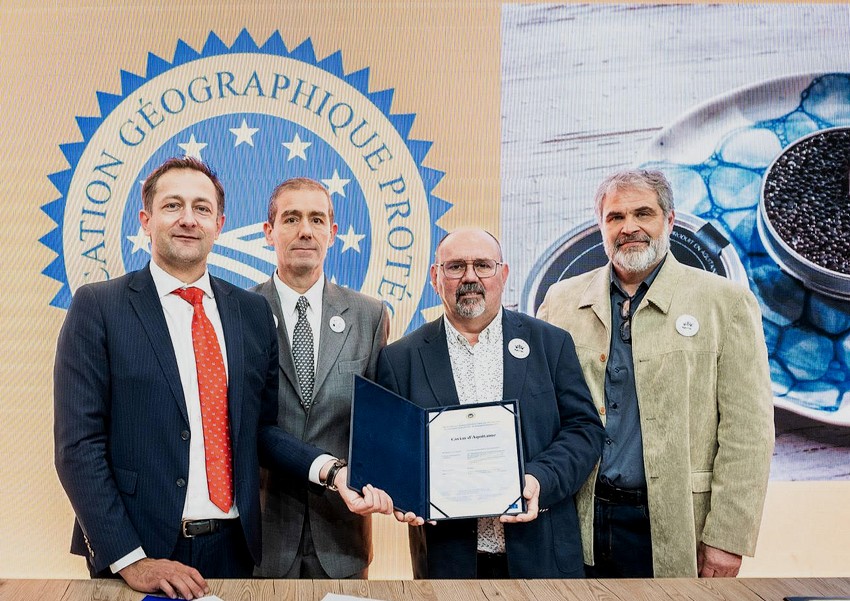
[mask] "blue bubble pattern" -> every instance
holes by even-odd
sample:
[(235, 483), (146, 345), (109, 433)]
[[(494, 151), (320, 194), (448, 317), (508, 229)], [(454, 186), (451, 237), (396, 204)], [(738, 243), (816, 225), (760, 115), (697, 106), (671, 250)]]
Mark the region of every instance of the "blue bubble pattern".
[(710, 222), (730, 239), (743, 262), (750, 285), (761, 305), (774, 394), (802, 407), (827, 412), (836, 412), (842, 403), (850, 403), (850, 302), (832, 298), (807, 290), (800, 282), (783, 272), (765, 251), (756, 228), (756, 218), (763, 175), (775, 157), (798, 138), (826, 128), (850, 125), (850, 74), (828, 74), (814, 78), (801, 94), (798, 106), (784, 115), (733, 129), (722, 136), (708, 159), (699, 164), (683, 164), (665, 160), (644, 163), (641, 167), (663, 170), (673, 187), (677, 210), (692, 213)]

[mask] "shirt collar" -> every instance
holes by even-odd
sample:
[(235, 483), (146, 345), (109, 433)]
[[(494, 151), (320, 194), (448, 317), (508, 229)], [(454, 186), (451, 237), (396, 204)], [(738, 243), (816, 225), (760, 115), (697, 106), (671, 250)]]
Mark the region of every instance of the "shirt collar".
[(192, 283), (185, 283), (167, 272), (163, 269), (152, 259), (150, 262), (150, 271), (159, 297), (162, 298), (171, 294), (177, 289), (189, 287), (196, 287), (202, 290), (207, 297), (214, 298), (208, 270), (205, 270), (203, 275), (196, 281)]
[(315, 311), (320, 307), (322, 298), (325, 280), (323, 274), (316, 281), (303, 295), (294, 290), (281, 280), (275, 270), (273, 276), (273, 280), (280, 300), (283, 313), (288, 314), (296, 312), (296, 305), (300, 296), (305, 296), (307, 299), (311, 308)]
[[(654, 281), (666, 260), (666, 254), (662, 259), (638, 287), (638, 289), (635, 294), (647, 291)], [(630, 297), (625, 292), (612, 266), (610, 270), (611, 291), (612, 295), (616, 291), (620, 293), (625, 299)]]
[[(483, 329), (478, 338), (479, 343), (492, 344), (499, 343), (502, 337), (502, 319), (503, 311), (501, 307), (499, 311), (492, 321)], [(444, 323), (446, 327), (447, 340), (450, 345), (471, 346), (468, 341), (451, 323), (448, 319), (444, 317)]]

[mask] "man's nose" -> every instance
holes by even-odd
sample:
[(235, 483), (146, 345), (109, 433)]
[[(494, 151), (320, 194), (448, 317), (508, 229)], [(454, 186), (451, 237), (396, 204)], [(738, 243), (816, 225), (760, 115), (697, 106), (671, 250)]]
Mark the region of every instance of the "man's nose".
[(474, 263), (467, 263), (463, 276), (461, 279), (462, 282), (474, 282), (480, 279), (474, 269)]
[(181, 211), (179, 216), (180, 224), (188, 227), (197, 225), (197, 221), (195, 213), (191, 207), (184, 207)]
[(623, 220), (621, 231), (626, 234), (630, 234), (635, 232), (639, 230), (636, 219), (633, 216), (627, 215)]
[(313, 226), (309, 221), (305, 219), (300, 221), (298, 231), (299, 237), (304, 238), (312, 238), (312, 234)]

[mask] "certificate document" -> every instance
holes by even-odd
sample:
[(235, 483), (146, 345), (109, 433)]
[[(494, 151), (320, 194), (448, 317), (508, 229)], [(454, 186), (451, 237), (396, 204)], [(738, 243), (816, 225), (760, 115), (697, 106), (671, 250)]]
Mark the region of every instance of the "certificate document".
[(348, 485), (357, 491), (369, 483), (386, 491), (393, 499), (396, 509), (408, 511), (430, 520), (480, 517), (522, 513), (526, 507), (521, 493), (524, 486), (524, 463), (518, 400), (509, 400), (490, 403), (458, 405), (425, 409), (362, 377), (355, 375), (349, 456)]
[(439, 519), (521, 513), (523, 509), (522, 491), (524, 482), (517, 416), (517, 403), (513, 401), (461, 406), (428, 411), (428, 435), (430, 519)]

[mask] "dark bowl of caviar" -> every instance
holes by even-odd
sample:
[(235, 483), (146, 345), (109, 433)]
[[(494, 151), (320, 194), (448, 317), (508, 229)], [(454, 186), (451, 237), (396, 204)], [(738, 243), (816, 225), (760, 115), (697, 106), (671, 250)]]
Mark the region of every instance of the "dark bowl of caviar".
[(850, 191), (847, 186), (850, 175), (850, 127), (836, 127), (818, 131), (801, 138), (786, 147), (767, 169), (763, 180), (757, 225), (762, 242), (770, 255), (782, 269), (802, 282), (807, 288), (836, 298), (850, 299)]

